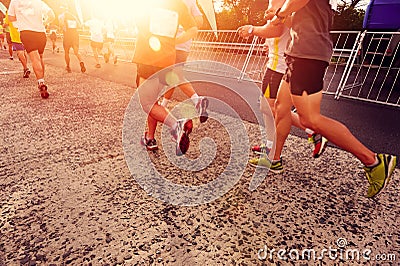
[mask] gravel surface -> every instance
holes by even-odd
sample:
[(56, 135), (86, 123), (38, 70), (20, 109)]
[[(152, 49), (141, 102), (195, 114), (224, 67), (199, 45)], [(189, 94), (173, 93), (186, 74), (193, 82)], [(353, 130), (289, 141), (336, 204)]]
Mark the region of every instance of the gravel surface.
[[(62, 68), (46, 65), (46, 79), (49, 85), (50, 99), (42, 100), (37, 91), (34, 77), (23, 80), (19, 62), (11, 61), (2, 52), (0, 60), (0, 133), (0, 265), (356, 265), (368, 263), (361, 253), (367, 249), (371, 250), (371, 259), (378, 255), (396, 255), (396, 261), (384, 262), (368, 261), (370, 265), (400, 265), (399, 203), (400, 181), (398, 168), (389, 186), (374, 200), (365, 198), (367, 183), (359, 162), (352, 155), (330, 146), (320, 159), (311, 159), (311, 146), (302, 138), (290, 135), (283, 153), (285, 172), (279, 175), (270, 173), (258, 189), (251, 192), (247, 188), (255, 168), (247, 166), (241, 179), (228, 193), (212, 202), (194, 207), (179, 207), (159, 201), (142, 189), (134, 179), (142, 173), (130, 172), (124, 157), (122, 137), (124, 113), (134, 92), (133, 88), (76, 72), (68, 74)], [(204, 137), (212, 137), (217, 145), (216, 157), (206, 169), (192, 172), (179, 169), (171, 163), (162, 150), (149, 155), (158, 171), (174, 182), (184, 184), (205, 184), (223, 171), (230, 153), (229, 136), (217, 120), (210, 119), (206, 124), (195, 123), (191, 147), (187, 156), (195, 159), (199, 154), (199, 142)], [(326, 254), (322, 260), (282, 260), (277, 254), (279, 249), (292, 250), (314, 249), (320, 257), (323, 249), (338, 249), (338, 238), (348, 243), (342, 250), (343, 255), (348, 249), (359, 250), (360, 260), (346, 260), (345, 256), (333, 259)], [(257, 125), (244, 122), (251, 143), (257, 143)], [(263, 249), (268, 248), (268, 256), (263, 256)]]

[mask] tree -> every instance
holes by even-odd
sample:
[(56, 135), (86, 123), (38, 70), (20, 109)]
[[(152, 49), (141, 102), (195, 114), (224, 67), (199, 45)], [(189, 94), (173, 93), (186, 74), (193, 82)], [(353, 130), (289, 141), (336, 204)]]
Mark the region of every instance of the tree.
[(358, 7), (361, 5), (365, 5), (365, 1), (359, 0), (343, 1), (343, 0), (338, 3), (338, 9), (335, 15), (333, 29), (336, 30), (362, 30), (363, 19), (366, 11)]
[[(248, 24), (259, 25), (265, 23), (263, 19), (263, 15), (268, 5), (268, 0), (219, 0), (222, 1), (222, 10), (217, 15), (217, 21), (219, 29), (235, 29), (241, 25)], [(364, 10), (369, 0), (338, 0), (338, 10), (335, 15), (333, 28), (337, 30), (361, 30), (363, 18), (365, 12)]]
[(218, 29), (237, 29), (239, 26), (247, 24), (260, 25), (264, 24), (265, 22), (263, 18), (264, 17), (264, 13), (268, 6), (268, 0), (223, 0), (222, 11), (216, 14)]

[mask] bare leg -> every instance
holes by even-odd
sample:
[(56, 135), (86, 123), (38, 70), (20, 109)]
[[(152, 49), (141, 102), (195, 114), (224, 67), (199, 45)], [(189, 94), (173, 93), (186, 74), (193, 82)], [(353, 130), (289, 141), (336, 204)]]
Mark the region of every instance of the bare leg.
[(10, 58), (14, 56), (13, 55), (12, 45), (10, 42), (8, 45), (8, 50)]
[(65, 55), (64, 54), (66, 65), (68, 68), (70, 65), (70, 57), (69, 52), (70, 48), (66, 49), (64, 49)]
[(25, 56), (25, 51), (17, 51), (17, 55), (22, 65), (24, 70), (27, 69), (27, 58)]
[(98, 49), (93, 47), (92, 48), (93, 51), (94, 57), (96, 64), (99, 64), (99, 57), (98, 59), (99, 56)]
[(79, 55), (79, 50), (77, 46), (73, 46), (73, 50), (75, 55), (79, 61), (80, 62), (82, 62), (82, 59), (80, 53)]
[(375, 153), (370, 150), (362, 144), (359, 140), (355, 138), (346, 126), (341, 123), (320, 114), (320, 106), (322, 98), (322, 92), (316, 93), (309, 96), (305, 91), (302, 96), (292, 95), (292, 99), (295, 106), (301, 122), (304, 126), (313, 130), (328, 138), (334, 144), (356, 156), (360, 161), (366, 165), (372, 165), (375, 161)]
[(287, 137), (288, 137), (292, 123), (292, 119), (291, 112), (292, 101), (290, 95), (290, 89), (289, 85), (286, 81), (282, 80), (279, 88), (277, 98), (275, 104), (275, 116), (276, 138), (276, 148), (275, 153), (271, 155), (273, 160), (279, 160), (281, 155), (282, 150)]
[[(148, 115), (147, 124), (148, 122), (148, 130), (147, 137), (150, 139), (154, 138), (155, 133), (157, 125), (157, 121), (162, 122), (171, 128), (176, 122), (176, 118), (170, 114), (166, 108), (162, 106), (157, 103), (157, 99), (159, 92), (162, 87), (157, 79), (152, 80), (147, 80), (144, 86), (146, 87), (141, 88), (139, 92), (139, 98), (143, 109)], [(140, 85), (144, 83), (145, 79), (140, 78)]]
[(44, 77), (44, 63), (42, 59), (42, 55), (39, 55), (38, 51), (36, 50), (29, 53), (29, 56), (32, 63), (33, 70), (37, 79), (43, 79)]

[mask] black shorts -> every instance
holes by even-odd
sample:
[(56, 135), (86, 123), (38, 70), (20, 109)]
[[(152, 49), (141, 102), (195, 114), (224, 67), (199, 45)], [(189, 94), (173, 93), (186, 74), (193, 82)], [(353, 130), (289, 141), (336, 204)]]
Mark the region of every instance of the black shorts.
[[(151, 76), (158, 72), (160, 73), (156, 76), (159, 78), (159, 82), (165, 85), (167, 85), (166, 76), (166, 74), (169, 68), (168, 67), (166, 71), (161, 71), (165, 68), (163, 68), (149, 65), (141, 64), (137, 64), (137, 78), (149, 79)], [(137, 80), (137, 84), (139, 84), (138, 81), (140, 80)]]
[(276, 99), (278, 90), (280, 85), (280, 83), (284, 74), (280, 73), (268, 68), (264, 75), (262, 83), (262, 91), (263, 95), (267, 98)]
[(176, 58), (175, 62), (176, 64), (181, 63), (182, 63), (186, 62), (189, 54), (188, 52), (180, 50), (176, 50)]
[(103, 42), (99, 42), (91, 41), (90, 42), (91, 47), (95, 49), (96, 48), (101, 50), (103, 47)]
[(36, 50), (40, 53), (38, 54), (43, 54), (46, 45), (47, 39), (46, 34), (43, 32), (25, 31), (21, 31), (20, 34), (21, 40), (24, 46), (27, 53), (29, 53)]
[(309, 59), (286, 56), (286, 63), (288, 67), (285, 74), (283, 78), (286, 82), (290, 83), (291, 94), (301, 96), (304, 91), (309, 95), (319, 92), (323, 89), (324, 83), (324, 76), (329, 63), (321, 60)]
[(63, 36), (63, 46), (64, 50), (67, 50), (71, 48), (71, 47), (75, 47), (79, 48), (79, 36), (78, 32), (65, 32)]

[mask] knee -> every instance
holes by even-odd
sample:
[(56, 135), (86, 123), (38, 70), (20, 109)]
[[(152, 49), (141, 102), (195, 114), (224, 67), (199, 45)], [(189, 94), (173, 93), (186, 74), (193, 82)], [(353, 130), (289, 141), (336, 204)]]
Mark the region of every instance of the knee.
[(307, 115), (303, 115), (299, 114), (299, 119), (301, 124), (305, 127), (313, 130), (317, 132), (319, 131), (318, 128), (319, 122), (318, 124), (319, 117), (315, 116)]
[(282, 117), (290, 114), (291, 105), (288, 105), (288, 104), (277, 100), (274, 105), (273, 111), (276, 117)]

